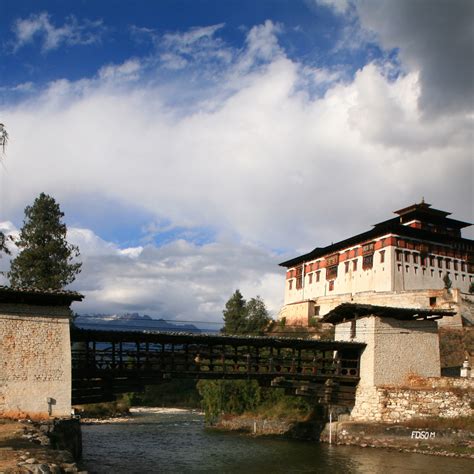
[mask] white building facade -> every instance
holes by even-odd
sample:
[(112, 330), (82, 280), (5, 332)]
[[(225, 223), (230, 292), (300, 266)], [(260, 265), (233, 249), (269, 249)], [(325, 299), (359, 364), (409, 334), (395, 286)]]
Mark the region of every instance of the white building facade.
[[(280, 264), (287, 268), (286, 277), (284, 306), (280, 314), (291, 324), (304, 324), (312, 318), (322, 316), (342, 302), (349, 301), (378, 304), (393, 304), (392, 298), (398, 295), (397, 306), (432, 307), (441, 304), (447, 277), (451, 282), (453, 291), (467, 295), (474, 280), (474, 241), (461, 237), (461, 229), (471, 224), (449, 218), (450, 213), (432, 208), (429, 204), (422, 202), (394, 212), (399, 216), (375, 225), (373, 229), (324, 248), (317, 248), (313, 251)], [(405, 303), (403, 295), (408, 299)]]

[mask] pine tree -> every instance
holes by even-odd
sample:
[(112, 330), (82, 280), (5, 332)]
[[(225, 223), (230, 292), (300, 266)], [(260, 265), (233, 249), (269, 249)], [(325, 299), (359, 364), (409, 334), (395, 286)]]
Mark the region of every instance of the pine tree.
[(258, 296), (255, 298), (251, 298), (246, 304), (246, 315), (247, 321), (246, 334), (262, 334), (270, 322), (271, 320), (270, 316), (263, 300)]
[(0, 257), (2, 252), (7, 253), (5, 254), (10, 254), (10, 252), (6, 245), (6, 238), (4, 233), (2, 232), (0, 232)]
[(247, 327), (246, 306), (246, 302), (238, 288), (227, 302), (223, 311), (224, 325), (222, 332), (226, 334), (241, 334), (245, 332)]
[(42, 193), (31, 206), (27, 206), (25, 210), (25, 219), (18, 239), (15, 243), (22, 250), (16, 258), (11, 262), (11, 269), (8, 275), (12, 286), (30, 286), (42, 289), (60, 289), (74, 280), (76, 275), (80, 272), (82, 263), (73, 261), (79, 256), (79, 247), (69, 244), (66, 240), (67, 226), (61, 221), (64, 216), (54, 198)]
[(247, 302), (243, 297), (240, 291), (237, 289), (227, 302), (223, 311), (224, 319), (224, 325), (222, 332), (226, 334), (261, 334), (268, 325), (271, 320), (267, 309), (264, 302), (259, 296), (252, 298)]

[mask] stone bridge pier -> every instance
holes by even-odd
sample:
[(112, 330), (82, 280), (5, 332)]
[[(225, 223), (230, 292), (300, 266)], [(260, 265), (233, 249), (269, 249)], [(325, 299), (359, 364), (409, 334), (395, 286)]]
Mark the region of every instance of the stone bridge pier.
[(81, 301), (83, 296), (75, 292), (63, 291), (43, 291), (27, 288), (13, 288), (0, 286), (0, 416), (12, 418), (46, 419), (52, 417), (67, 417), (71, 415), (71, 363), (70, 322), (73, 315), (69, 305), (74, 301)]

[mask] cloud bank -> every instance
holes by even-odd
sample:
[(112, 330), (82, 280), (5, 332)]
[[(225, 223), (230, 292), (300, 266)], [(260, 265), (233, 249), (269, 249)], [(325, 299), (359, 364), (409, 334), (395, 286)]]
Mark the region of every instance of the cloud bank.
[[(389, 212), (424, 198), (436, 207), (455, 212), (455, 219), (472, 220), (472, 84), (446, 69), (465, 62), (465, 74), (472, 49), (460, 14), (445, 17), (442, 49), (436, 36), (435, 18), (441, 18), (440, 6), (432, 9), (421, 27), (407, 17), (417, 14), (417, 2), (391, 2), (380, 2), (376, 8), (362, 1), (355, 10), (346, 2), (338, 2), (338, 15), (357, 15), (358, 27), (375, 32), (383, 49), (400, 48), (397, 54), (369, 62), (349, 77), (326, 65), (311, 65), (290, 56), (279, 41), (285, 27), (268, 21), (249, 30), (240, 48), (225, 43), (219, 36), (223, 23), (160, 36), (153, 30), (140, 31), (154, 41), (154, 53), (126, 59), (121, 64), (105, 64), (94, 76), (75, 81), (59, 79), (50, 83), (37, 95), (0, 109), (3, 121), (8, 123), (11, 140), (2, 183), (4, 214), (18, 220), (22, 209), (43, 190), (67, 205), (71, 215), (89, 216), (71, 229), (71, 239), (82, 248), (84, 270), (75, 287), (86, 294), (85, 309), (137, 310), (164, 317), (191, 320), (219, 320), (223, 304), (237, 287), (248, 297), (261, 294), (276, 314), (283, 301), (284, 272), (276, 265), (288, 257), (340, 240), (391, 216)], [(132, 206), (148, 217), (147, 226), (135, 230), (141, 241), (133, 245), (103, 240), (87, 223), (117, 219), (117, 226), (130, 227), (125, 210)], [(185, 237), (204, 233), (211, 236), (203, 241)], [(113, 211), (105, 212), (102, 202), (112, 203)], [(176, 238), (159, 240), (165, 230)], [(452, 59), (452, 44), (459, 45)]]

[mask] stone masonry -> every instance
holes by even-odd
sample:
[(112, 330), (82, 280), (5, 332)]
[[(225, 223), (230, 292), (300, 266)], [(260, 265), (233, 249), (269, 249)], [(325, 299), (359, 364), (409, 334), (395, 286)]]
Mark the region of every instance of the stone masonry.
[(415, 419), (436, 417), (447, 418), (469, 417), (474, 414), (472, 407), (474, 403), (474, 379), (458, 379), (445, 377), (424, 379), (415, 377), (415, 383), (411, 380), (404, 386), (397, 386), (359, 387), (356, 394), (357, 403), (351, 413), (351, 419), (355, 421), (396, 423)]
[(4, 417), (18, 418), (27, 417), (35, 419), (71, 416), (71, 367), (70, 322), (72, 314), (69, 306), (68, 295), (63, 292), (58, 299), (52, 292), (46, 295), (21, 289), (15, 290), (0, 287), (0, 415)]

